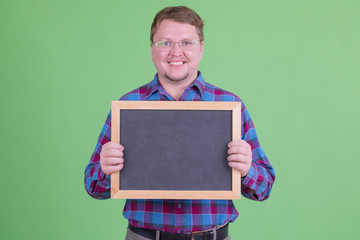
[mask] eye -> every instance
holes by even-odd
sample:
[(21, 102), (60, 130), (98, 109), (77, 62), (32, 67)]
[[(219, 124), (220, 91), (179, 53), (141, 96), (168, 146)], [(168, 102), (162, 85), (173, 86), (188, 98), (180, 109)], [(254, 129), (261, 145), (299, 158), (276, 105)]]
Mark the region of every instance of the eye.
[(161, 47), (167, 47), (171, 46), (171, 42), (169, 41), (165, 41), (163, 42), (159, 42), (157, 45)]
[(187, 46), (191, 46), (193, 43), (190, 41), (183, 41), (181, 44), (181, 45), (186, 47)]

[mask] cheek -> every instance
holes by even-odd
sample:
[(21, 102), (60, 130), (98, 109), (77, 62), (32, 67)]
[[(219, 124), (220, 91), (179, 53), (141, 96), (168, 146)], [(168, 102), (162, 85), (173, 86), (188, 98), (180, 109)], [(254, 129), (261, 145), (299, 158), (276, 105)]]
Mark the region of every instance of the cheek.
[(196, 52), (189, 52), (185, 54), (185, 57), (191, 61), (194, 62), (200, 61), (202, 58), (202, 51), (198, 51)]
[(156, 57), (153, 53), (152, 56), (152, 60), (155, 65), (156, 59)]
[(165, 60), (166, 58), (166, 54), (157, 52), (152, 52), (152, 59), (154, 63), (154, 64), (159, 63)]
[(159, 59), (158, 55), (154, 54), (152, 54), (152, 59), (153, 63), (155, 66), (156, 68), (159, 64)]
[(193, 58), (193, 53), (191, 52), (187, 52), (189, 53), (184, 53), (184, 56), (189, 59)]
[(158, 73), (162, 74), (165, 70), (167, 68), (167, 64), (165, 60), (166, 59), (166, 55), (159, 53), (153, 53), (152, 56), (152, 60), (154, 65), (158, 72)]
[(193, 53), (189, 54), (186, 56), (188, 60), (189, 59), (193, 64), (196, 64), (201, 61), (202, 55), (199, 53)]

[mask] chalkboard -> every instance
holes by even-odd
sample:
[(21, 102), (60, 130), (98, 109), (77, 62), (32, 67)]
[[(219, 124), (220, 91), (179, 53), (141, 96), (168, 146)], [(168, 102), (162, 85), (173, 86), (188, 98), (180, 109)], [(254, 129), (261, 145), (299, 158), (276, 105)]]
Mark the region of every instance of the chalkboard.
[(240, 172), (229, 167), (227, 161), (227, 144), (234, 139), (240, 139), (241, 107), (240, 102), (176, 102), (154, 101), (113, 101), (112, 106), (112, 141), (124, 145), (124, 157), (125, 161), (123, 170), (111, 175), (111, 198), (184, 199), (240, 199)]

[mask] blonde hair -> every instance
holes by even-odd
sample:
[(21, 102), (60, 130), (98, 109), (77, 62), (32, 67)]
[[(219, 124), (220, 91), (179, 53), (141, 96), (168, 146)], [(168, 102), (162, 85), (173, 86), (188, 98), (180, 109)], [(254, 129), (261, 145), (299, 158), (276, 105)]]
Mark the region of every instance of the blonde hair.
[(203, 29), (204, 23), (203, 21), (197, 13), (193, 10), (185, 6), (176, 6), (174, 7), (167, 7), (159, 11), (156, 15), (151, 26), (150, 41), (153, 41), (153, 37), (156, 32), (159, 25), (162, 20), (167, 19), (172, 20), (176, 22), (182, 23), (186, 23), (195, 26), (200, 39), (198, 40), (202, 41), (204, 40)]

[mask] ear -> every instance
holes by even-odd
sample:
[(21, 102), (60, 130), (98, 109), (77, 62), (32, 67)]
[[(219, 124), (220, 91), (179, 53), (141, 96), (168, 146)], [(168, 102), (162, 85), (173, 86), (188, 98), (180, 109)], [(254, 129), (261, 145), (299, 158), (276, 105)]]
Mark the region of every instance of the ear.
[(201, 50), (201, 58), (202, 60), (202, 56), (204, 48), (204, 42), (203, 40), (200, 44)]

